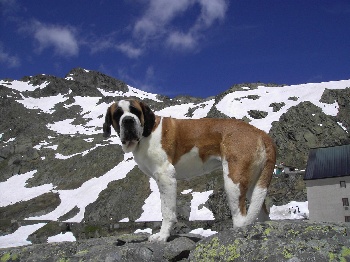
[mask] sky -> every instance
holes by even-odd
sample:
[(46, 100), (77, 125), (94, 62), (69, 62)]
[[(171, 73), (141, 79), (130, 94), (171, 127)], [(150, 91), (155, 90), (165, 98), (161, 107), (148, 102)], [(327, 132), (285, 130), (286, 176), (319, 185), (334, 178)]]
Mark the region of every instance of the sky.
[(205, 97), (214, 96), (228, 89), (232, 84), (255, 82), (286, 84), (290, 85), (314, 82), (321, 82), (350, 79), (350, 0), (284, 0), (248, 0), (244, 1), (228, 0), (132, 0), (66, 1), (0, 0), (0, 79), (18, 79), (39, 74), (45, 74), (65, 77), (72, 68), (80, 67), (91, 70), (96, 70), (121, 80), (134, 87), (145, 91), (169, 96), (186, 95)]

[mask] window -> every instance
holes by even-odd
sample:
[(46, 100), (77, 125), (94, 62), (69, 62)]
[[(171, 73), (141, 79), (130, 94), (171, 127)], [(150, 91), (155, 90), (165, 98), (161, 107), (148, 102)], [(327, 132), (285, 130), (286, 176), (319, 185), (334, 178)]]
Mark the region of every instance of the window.
[(342, 198), (343, 206), (349, 206), (349, 199), (347, 198)]
[(340, 187), (342, 188), (346, 188), (346, 182), (344, 181), (340, 181)]
[(345, 222), (350, 222), (350, 216), (345, 216)]

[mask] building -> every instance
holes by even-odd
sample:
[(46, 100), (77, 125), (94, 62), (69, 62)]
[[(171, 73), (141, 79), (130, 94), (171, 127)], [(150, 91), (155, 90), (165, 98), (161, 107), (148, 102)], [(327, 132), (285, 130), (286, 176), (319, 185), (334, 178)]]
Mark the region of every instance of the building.
[(307, 166), (304, 178), (306, 185), (309, 210), (309, 216), (310, 220), (317, 221), (350, 222), (350, 208), (349, 204), (350, 198), (350, 145), (342, 145), (344, 146), (339, 146), (324, 148), (316, 148), (310, 150)]

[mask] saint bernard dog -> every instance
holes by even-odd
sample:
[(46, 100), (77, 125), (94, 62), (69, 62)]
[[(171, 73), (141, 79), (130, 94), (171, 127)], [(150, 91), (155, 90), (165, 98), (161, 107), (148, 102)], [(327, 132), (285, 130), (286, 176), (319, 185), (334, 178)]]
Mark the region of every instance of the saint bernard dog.
[[(247, 225), (257, 220), (264, 221), (269, 218), (264, 202), (271, 179), (276, 160), (276, 150), (274, 142), (266, 133), (240, 120), (232, 119), (213, 119), (209, 118), (197, 119), (178, 119), (156, 116), (144, 102), (130, 99), (113, 103), (107, 110), (103, 127), (104, 137), (110, 136), (112, 125), (122, 141), (122, 147), (125, 152), (132, 152), (140, 170), (149, 176), (155, 179), (158, 185), (161, 199), (162, 225), (159, 233), (150, 236), (150, 241), (166, 241), (170, 234), (170, 230), (177, 220), (176, 210), (177, 179), (188, 179), (205, 174), (220, 168), (223, 170), (224, 186), (232, 216), (234, 228)], [(250, 207), (246, 209), (246, 199), (250, 200)]]

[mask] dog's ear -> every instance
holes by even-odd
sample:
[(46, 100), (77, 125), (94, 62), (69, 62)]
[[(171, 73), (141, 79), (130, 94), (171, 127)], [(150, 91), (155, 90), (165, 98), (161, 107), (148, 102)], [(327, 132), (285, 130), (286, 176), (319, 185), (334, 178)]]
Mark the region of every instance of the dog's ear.
[(103, 125), (103, 136), (106, 138), (110, 136), (111, 134), (112, 117), (111, 111), (111, 107), (110, 106), (107, 110), (105, 118), (105, 123)]
[(155, 115), (152, 111), (149, 106), (142, 102), (140, 102), (140, 105), (142, 109), (144, 118), (144, 127), (142, 136), (144, 137), (148, 137), (151, 133), (155, 123)]

